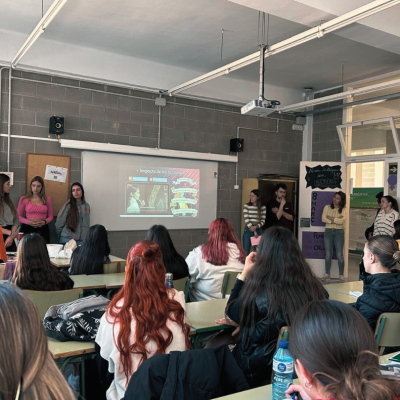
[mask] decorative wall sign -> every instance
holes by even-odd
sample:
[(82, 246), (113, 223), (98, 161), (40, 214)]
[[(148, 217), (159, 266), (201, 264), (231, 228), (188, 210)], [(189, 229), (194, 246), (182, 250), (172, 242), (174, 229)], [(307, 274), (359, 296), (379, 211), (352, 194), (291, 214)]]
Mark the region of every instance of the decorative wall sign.
[(317, 188), (321, 189), (332, 188), (341, 188), (342, 176), (341, 165), (323, 165), (325, 166), (319, 165), (315, 167), (311, 167), (305, 166), (307, 172), (305, 178), (307, 185), (306, 187), (311, 187), (313, 189)]
[[(302, 250), (303, 254), (306, 259), (325, 259), (324, 232), (302, 232)], [(336, 255), (336, 251), (334, 249), (332, 259), (337, 259)]]
[(311, 226), (325, 226), (325, 223), (321, 220), (323, 209), (327, 204), (331, 204), (335, 193), (337, 193), (333, 191), (325, 192), (317, 191), (313, 191), (311, 197)]

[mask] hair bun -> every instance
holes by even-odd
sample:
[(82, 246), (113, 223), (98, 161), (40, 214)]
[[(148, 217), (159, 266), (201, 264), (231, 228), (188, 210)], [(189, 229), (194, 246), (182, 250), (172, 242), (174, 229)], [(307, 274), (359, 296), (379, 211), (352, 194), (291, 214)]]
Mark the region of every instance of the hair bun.
[(159, 246), (156, 244), (153, 243), (147, 247), (144, 247), (141, 255), (143, 259), (148, 260), (154, 259), (156, 257), (160, 257), (160, 255), (161, 255)]
[(394, 260), (399, 263), (400, 261), (400, 251), (396, 251), (395, 253), (394, 251), (393, 258)]

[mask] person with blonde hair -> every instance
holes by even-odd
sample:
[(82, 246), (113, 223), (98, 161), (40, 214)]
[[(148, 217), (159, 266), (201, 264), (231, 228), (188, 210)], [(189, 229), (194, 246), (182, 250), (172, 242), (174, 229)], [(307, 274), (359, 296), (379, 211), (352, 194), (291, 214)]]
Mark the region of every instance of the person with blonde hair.
[(45, 186), (43, 178), (39, 176), (32, 177), (30, 184), (30, 191), (21, 197), (17, 209), (20, 222), (22, 223), (21, 230), (24, 234), (33, 233), (37, 233), (45, 239), (46, 243), (50, 243), (50, 237), (48, 224), (53, 220), (53, 206), (51, 198), (45, 194)]
[(300, 384), (292, 384), (286, 392), (288, 398), (295, 393), (296, 400), (326, 400), (330, 399), (341, 400), (398, 400), (400, 395), (400, 381), (382, 376), (379, 366), (378, 347), (372, 333), (363, 317), (352, 307), (337, 301), (324, 300), (311, 302), (298, 311), (293, 320), (290, 329), (290, 342), (289, 347), (294, 359), (294, 365)]
[(70, 388), (53, 360), (48, 348), (47, 337), (35, 305), (23, 292), (14, 286), (5, 284), (0, 286), (0, 335), (2, 342), (0, 349), (0, 399), (5, 400), (74, 400), (75, 398)]

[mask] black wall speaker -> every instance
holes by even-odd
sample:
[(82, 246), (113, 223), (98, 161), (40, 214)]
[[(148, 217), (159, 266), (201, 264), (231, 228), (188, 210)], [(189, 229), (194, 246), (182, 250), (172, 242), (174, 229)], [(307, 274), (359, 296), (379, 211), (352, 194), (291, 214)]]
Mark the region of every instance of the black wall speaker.
[(230, 140), (230, 152), (242, 152), (244, 149), (244, 139), (235, 138)]
[(51, 118), (50, 116), (49, 127), (49, 133), (52, 134), (60, 134), (64, 133), (64, 117), (62, 117), (52, 116)]

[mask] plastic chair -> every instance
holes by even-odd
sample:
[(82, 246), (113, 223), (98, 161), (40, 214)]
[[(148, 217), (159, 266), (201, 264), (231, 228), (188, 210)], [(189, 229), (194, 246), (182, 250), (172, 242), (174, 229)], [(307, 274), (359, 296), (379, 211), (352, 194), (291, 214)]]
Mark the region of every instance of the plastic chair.
[(188, 300), (189, 289), (190, 283), (190, 279), (189, 277), (185, 277), (178, 280), (173, 280), (173, 284), (175, 289), (178, 291), (183, 291), (185, 296), (185, 302), (189, 301)]
[(42, 291), (24, 290), (22, 291), (31, 298), (38, 308), (40, 317), (42, 321), (48, 309), (52, 306), (71, 302), (80, 298), (83, 297), (83, 293), (82, 288), (78, 288), (74, 289), (61, 291)]
[(379, 318), (377, 324), (375, 331), (375, 339), (378, 345), (379, 349), (379, 354), (382, 355), (384, 351), (385, 347), (395, 347), (400, 346), (400, 334), (399, 336), (400, 328), (400, 313), (382, 313)]
[(236, 278), (236, 276), (240, 273), (237, 271), (226, 271), (224, 275), (224, 277), (221, 288), (222, 298), (225, 298), (227, 292), (230, 294), (235, 284)]

